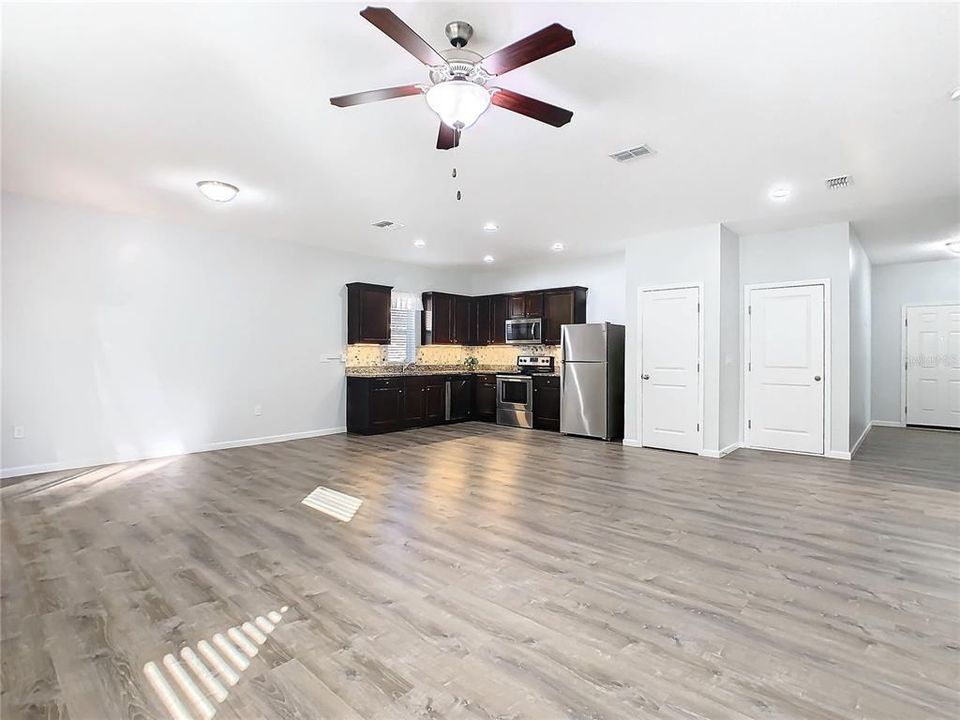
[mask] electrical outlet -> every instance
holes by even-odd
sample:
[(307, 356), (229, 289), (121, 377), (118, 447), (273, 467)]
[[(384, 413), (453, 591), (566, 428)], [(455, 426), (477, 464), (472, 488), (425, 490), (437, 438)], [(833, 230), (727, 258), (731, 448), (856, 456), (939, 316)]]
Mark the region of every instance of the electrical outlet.
[(24, 426), (13, 426), (13, 439), (23, 439), (25, 436)]
[(262, 407), (259, 403), (253, 407), (253, 412), (255, 416), (261, 416), (262, 414)]

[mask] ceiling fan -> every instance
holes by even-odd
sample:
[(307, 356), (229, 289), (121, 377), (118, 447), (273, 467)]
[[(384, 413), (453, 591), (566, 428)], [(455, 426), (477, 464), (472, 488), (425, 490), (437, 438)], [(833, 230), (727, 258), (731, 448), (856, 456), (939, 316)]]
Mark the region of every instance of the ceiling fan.
[(574, 45), (575, 41), (571, 30), (555, 23), (485, 57), (464, 48), (474, 33), (469, 23), (458, 21), (446, 25), (446, 34), (453, 48), (440, 53), (434, 49), (388, 8), (367, 7), (359, 14), (427, 66), (430, 82), (368, 91), (330, 98), (334, 106), (345, 107), (389, 99), (424, 94), (428, 105), (441, 119), (437, 149), (451, 149), (459, 145), (462, 130), (472, 125), (492, 104), (557, 127), (564, 125), (571, 120), (573, 112), (503, 88), (486, 86), (493, 78)]

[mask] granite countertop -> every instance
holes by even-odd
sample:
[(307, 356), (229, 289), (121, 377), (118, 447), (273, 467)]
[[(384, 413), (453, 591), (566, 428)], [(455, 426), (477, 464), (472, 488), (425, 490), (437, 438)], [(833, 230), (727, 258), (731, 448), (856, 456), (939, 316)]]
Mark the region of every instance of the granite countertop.
[[(389, 364), (387, 365), (350, 367), (346, 369), (346, 377), (382, 377), (432, 375), (451, 375), (490, 374), (516, 372), (516, 366), (503, 366), (481, 365), (471, 370), (462, 365), (417, 365), (405, 366), (397, 364)], [(559, 372), (540, 374), (558, 376)]]

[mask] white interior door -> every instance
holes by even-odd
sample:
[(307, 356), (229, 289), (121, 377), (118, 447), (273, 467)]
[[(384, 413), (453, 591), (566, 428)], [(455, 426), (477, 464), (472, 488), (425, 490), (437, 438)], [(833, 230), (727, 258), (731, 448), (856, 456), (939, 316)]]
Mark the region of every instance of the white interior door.
[(760, 448), (818, 454), (824, 454), (824, 285), (801, 286), (750, 290), (748, 311), (749, 335), (746, 406), (747, 426), (747, 445)]
[(698, 453), (700, 449), (699, 432), (699, 288), (644, 291), (641, 296), (641, 437), (643, 446)]
[(960, 305), (944, 305), (942, 306), (912, 307), (907, 309), (906, 396), (906, 423), (947, 427), (960, 427)]

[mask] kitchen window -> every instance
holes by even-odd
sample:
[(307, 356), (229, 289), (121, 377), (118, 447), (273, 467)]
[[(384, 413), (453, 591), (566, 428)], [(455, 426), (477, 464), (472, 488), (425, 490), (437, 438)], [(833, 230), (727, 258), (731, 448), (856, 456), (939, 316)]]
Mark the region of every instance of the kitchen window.
[(418, 293), (399, 292), (393, 291), (391, 295), (391, 341), (388, 347), (387, 354), (388, 361), (394, 363), (411, 363), (415, 361), (417, 348), (417, 317), (421, 307), (421, 297)]

